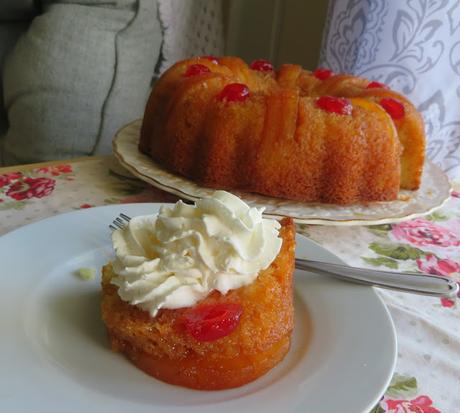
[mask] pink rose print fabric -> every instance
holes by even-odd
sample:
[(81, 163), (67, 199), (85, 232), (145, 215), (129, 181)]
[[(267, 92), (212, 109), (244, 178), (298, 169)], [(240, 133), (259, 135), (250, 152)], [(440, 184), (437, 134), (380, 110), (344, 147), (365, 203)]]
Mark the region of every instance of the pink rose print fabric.
[[(448, 258), (444, 259), (440, 259), (433, 255), (428, 254), (424, 257), (416, 260), (417, 265), (420, 271), (426, 273), (435, 275), (448, 276), (453, 276), (453, 274), (460, 274), (460, 264), (457, 262)], [(455, 300), (448, 298), (441, 298), (441, 306), (450, 308), (455, 306)], [(460, 283), (460, 276), (456, 276), (455, 279), (458, 279)], [(460, 290), (458, 296), (460, 299)]]
[(370, 413), (441, 413), (441, 411), (435, 407), (432, 399), (428, 396), (424, 394), (416, 395), (419, 391), (416, 378), (395, 373), (385, 394), (377, 405), (372, 409)]
[(13, 172), (0, 175), (0, 196), (1, 210), (11, 209), (9, 208), (19, 209), (23, 208), (27, 202), (32, 202), (34, 198), (42, 198), (50, 196), (55, 189), (57, 180), (73, 180), (74, 176), (71, 164), (63, 164), (54, 166), (36, 168), (26, 172)]
[(408, 242), (413, 245), (418, 246), (438, 246), (443, 247), (458, 246), (460, 245), (460, 241), (459, 237), (448, 229), (422, 218), (418, 218), (413, 220), (394, 225), (392, 227), (392, 234), (396, 240)]
[(427, 396), (420, 396), (412, 400), (394, 400), (385, 398), (380, 404), (380, 405), (385, 413), (441, 413), (438, 409), (434, 408), (432, 400)]
[(8, 185), (12, 182), (16, 181), (18, 179), (22, 176), (22, 173), (18, 172), (12, 172), (14, 173), (9, 173), (1, 175), (0, 176), (0, 188), (2, 188)]
[(435, 275), (448, 276), (454, 273), (460, 273), (460, 264), (457, 262), (448, 258), (444, 259), (439, 259), (434, 255), (429, 254), (424, 257), (416, 260), (417, 265), (420, 271), (426, 273)]
[(53, 176), (59, 176), (63, 174), (69, 174), (73, 172), (72, 170), (72, 166), (68, 164), (62, 164), (64, 165), (50, 166), (38, 168), (35, 170), (40, 173), (50, 174)]
[(34, 197), (39, 198), (50, 195), (53, 191), (55, 186), (55, 180), (48, 178), (34, 178), (24, 177), (23, 179), (19, 179), (11, 185), (6, 192), (6, 195), (18, 201), (29, 199)]
[[(410, 272), (417, 271), (434, 275), (451, 277), (460, 284), (460, 205), (458, 205), (459, 214), (434, 213), (425, 218), (419, 218), (400, 223), (380, 225), (368, 227), (371, 232), (378, 234), (380, 237), (367, 245), (372, 254), (360, 256), (363, 262), (374, 267), (386, 267), (390, 269)], [(437, 302), (447, 309), (456, 309), (458, 299), (442, 298)], [(453, 198), (456, 204), (460, 204), (456, 192)]]

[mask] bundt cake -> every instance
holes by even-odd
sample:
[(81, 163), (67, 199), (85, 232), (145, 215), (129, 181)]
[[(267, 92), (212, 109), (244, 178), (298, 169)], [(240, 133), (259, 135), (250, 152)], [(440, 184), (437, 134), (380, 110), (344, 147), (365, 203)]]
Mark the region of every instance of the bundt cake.
[(276, 72), (268, 61), (258, 60), (249, 65), (237, 57), (216, 57), (208, 56), (178, 62), (163, 74), (153, 88), (145, 110), (138, 149), (167, 169), (208, 187), (244, 191), (307, 202), (346, 204), (395, 200), (400, 188), (414, 190), (420, 185), (425, 149), (424, 126), (420, 115), (408, 99), (380, 83), (349, 75), (335, 74), (325, 68), (310, 72), (297, 65), (285, 64)]
[[(213, 200), (204, 199), (201, 203), (202, 215), (192, 206), (179, 203), (172, 210), (160, 212), (159, 219), (152, 216), (133, 218), (129, 227), (113, 234), (117, 260), (104, 266), (102, 278), (102, 315), (113, 350), (123, 353), (138, 367), (150, 375), (169, 383), (198, 389), (215, 390), (240, 386), (256, 379), (278, 364), (289, 350), (293, 325), (293, 277), (295, 246), (295, 229), (292, 219), (286, 218), (279, 222), (262, 218), (261, 211), (249, 207), (223, 191), (219, 191), (218, 197)], [(212, 254), (205, 261), (189, 262), (204, 253)], [(146, 261), (140, 258), (147, 253)], [(175, 234), (175, 241), (168, 240)], [(171, 254), (171, 249), (176, 250), (177, 254)], [(120, 250), (128, 252), (124, 257)], [(214, 274), (209, 274), (211, 267)]]

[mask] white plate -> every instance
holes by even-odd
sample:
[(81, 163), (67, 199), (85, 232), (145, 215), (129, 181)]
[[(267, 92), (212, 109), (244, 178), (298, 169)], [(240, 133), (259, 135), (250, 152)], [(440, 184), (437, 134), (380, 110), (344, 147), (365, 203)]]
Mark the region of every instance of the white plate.
[[(289, 216), (300, 224), (343, 225), (370, 225), (404, 221), (431, 213), (442, 206), (449, 198), (451, 187), (448, 179), (442, 170), (428, 160), (424, 167), (421, 188), (417, 191), (400, 191), (399, 200), (388, 202), (376, 202), (365, 205), (358, 204), (346, 206), (306, 203), (265, 196), (257, 194), (238, 191), (232, 191), (252, 206), (265, 207), (265, 214), (272, 217)], [(195, 200), (209, 195), (215, 190), (200, 186), (192, 181), (167, 171), (147, 156), (138, 151), (138, 144), (142, 120), (137, 120), (123, 127), (116, 135), (113, 142), (113, 151), (120, 163), (134, 175), (154, 186), (183, 198)]]
[[(396, 358), (396, 338), (393, 323), (385, 306), (373, 289), (300, 272), (296, 273), (296, 320), (293, 344), (288, 356), (268, 374), (251, 384), (232, 390), (212, 392), (195, 391), (162, 383), (144, 374), (120, 355), (109, 349), (99, 311), (100, 292), (99, 279), (84, 282), (73, 273), (80, 267), (100, 267), (112, 257), (108, 225), (121, 211), (132, 216), (157, 212), (161, 204), (130, 204), (109, 206), (78, 211), (50, 218), (19, 229), (0, 238), (0, 253), (2, 290), (0, 302), (1, 349), (0, 354), (0, 399), (3, 412), (24, 412), (28, 411), (77, 413), (84, 412), (130, 413), (235, 412), (258, 412), (367, 413), (380, 398), (390, 381)], [(303, 237), (298, 237), (297, 255), (333, 262), (340, 262), (335, 256)]]

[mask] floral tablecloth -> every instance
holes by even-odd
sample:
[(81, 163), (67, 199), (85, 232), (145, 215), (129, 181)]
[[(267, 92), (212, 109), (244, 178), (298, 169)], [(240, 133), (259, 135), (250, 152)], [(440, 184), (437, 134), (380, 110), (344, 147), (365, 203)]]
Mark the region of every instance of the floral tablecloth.
[[(438, 299), (380, 290), (381, 295), (389, 308), (396, 326), (398, 339), (398, 360), (394, 377), (384, 396), (371, 413), (403, 413), (407, 412), (428, 413), (452, 413), (460, 411), (460, 302), (456, 299)], [(18, 227), (49, 216), (78, 209), (117, 203), (150, 202), (174, 202), (176, 197), (154, 188), (131, 176), (111, 157), (94, 157), (63, 163), (57, 162), (12, 168), (0, 168), (0, 235)], [(334, 253), (350, 265), (363, 267), (399, 270), (420, 270), (433, 274), (446, 275), (460, 281), (460, 193), (453, 192), (452, 197), (442, 209), (429, 216), (402, 223), (372, 226), (343, 227), (302, 226), (299, 230)]]

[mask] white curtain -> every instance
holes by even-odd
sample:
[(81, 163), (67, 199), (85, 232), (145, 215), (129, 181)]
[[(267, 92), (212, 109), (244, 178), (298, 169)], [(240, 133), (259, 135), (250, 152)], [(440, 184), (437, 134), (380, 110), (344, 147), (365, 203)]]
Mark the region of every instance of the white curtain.
[(163, 26), (164, 38), (162, 49), (163, 60), (160, 67), (161, 73), (177, 61), (194, 56), (207, 55), (214, 55), (218, 56), (223, 54), (224, 46), (224, 36), (222, 0), (158, 0), (159, 8), (159, 16)]
[(440, 166), (453, 180), (460, 180), (460, 1), (456, 0), (330, 0), (319, 66), (331, 68), (336, 73), (345, 72), (352, 73), (385, 83), (395, 90), (407, 95), (421, 112), (425, 122), (428, 141), (427, 148), (427, 156)]

